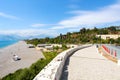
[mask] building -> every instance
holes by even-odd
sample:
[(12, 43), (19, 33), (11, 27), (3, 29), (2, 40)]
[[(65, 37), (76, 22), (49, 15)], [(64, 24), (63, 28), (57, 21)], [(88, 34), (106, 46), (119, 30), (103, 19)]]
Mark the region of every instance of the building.
[(52, 44), (53, 47), (60, 47), (61, 49), (62, 45), (63, 44)]
[(53, 46), (48, 44), (38, 44), (36, 48), (37, 50), (46, 51), (48, 52), (53, 50)]
[(66, 46), (69, 48), (73, 48), (78, 47), (78, 45), (72, 44), (67, 44)]
[(108, 35), (97, 35), (97, 37), (101, 37), (101, 38), (106, 40), (107, 39), (111, 39), (109, 38), (116, 39), (120, 37), (120, 35), (118, 34), (110, 34)]
[(28, 48), (35, 48), (35, 46), (31, 44), (28, 44)]

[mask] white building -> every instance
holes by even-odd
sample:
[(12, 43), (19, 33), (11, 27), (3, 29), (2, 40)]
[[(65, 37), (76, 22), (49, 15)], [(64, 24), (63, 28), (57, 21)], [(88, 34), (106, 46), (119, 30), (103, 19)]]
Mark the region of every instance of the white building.
[(67, 44), (66, 46), (70, 48), (74, 48), (79, 46), (78, 45), (72, 44)]
[(28, 48), (35, 48), (35, 46), (31, 44), (28, 44)]
[(52, 51), (53, 50), (53, 46), (48, 44), (38, 44), (36, 48), (37, 50), (46, 51)]
[(120, 37), (120, 35), (118, 34), (113, 34), (109, 35), (98, 35), (96, 36), (99, 37), (101, 36), (102, 39), (111, 39), (109, 38), (116, 39)]
[(53, 47), (57, 47), (57, 46), (61, 48), (62, 46), (62, 44), (52, 44)]

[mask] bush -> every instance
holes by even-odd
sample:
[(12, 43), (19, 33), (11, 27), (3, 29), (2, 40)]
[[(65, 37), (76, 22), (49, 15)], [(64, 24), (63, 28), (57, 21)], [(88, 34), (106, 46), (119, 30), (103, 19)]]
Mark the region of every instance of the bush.
[(65, 50), (67, 49), (67, 46), (64, 44), (62, 44), (62, 49)]

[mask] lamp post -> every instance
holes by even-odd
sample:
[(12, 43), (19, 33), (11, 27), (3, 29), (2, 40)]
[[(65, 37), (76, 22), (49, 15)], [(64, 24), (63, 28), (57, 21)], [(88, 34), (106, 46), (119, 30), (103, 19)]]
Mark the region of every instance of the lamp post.
[(62, 34), (60, 34), (60, 44), (62, 44)]
[(101, 37), (101, 33), (100, 35), (100, 47), (102, 43)]
[(102, 37), (101, 33), (102, 34), (100, 31), (100, 47), (102, 43), (101, 35)]

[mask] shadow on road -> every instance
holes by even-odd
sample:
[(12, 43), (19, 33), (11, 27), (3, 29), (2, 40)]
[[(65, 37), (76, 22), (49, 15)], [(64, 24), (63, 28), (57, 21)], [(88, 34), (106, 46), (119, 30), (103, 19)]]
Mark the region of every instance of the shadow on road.
[[(68, 74), (69, 76), (68, 68), (70, 60), (70, 58), (73, 54), (79, 50), (83, 49), (85, 48), (81, 48), (77, 50), (71, 53), (72, 54), (68, 56), (65, 62), (61, 76), (60, 80), (68, 80)], [(89, 47), (93, 46), (91, 45), (92, 46), (87, 46)], [(87, 48), (87, 47), (86, 46), (86, 48)]]
[(69, 72), (68, 74), (68, 69), (70, 57), (68, 57), (63, 68), (62, 74), (60, 80), (68, 80), (68, 76)]

